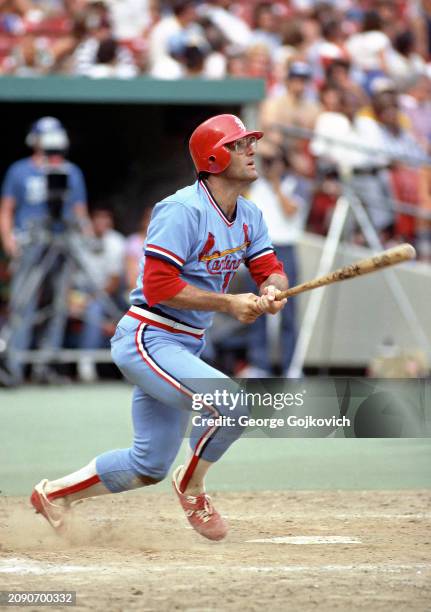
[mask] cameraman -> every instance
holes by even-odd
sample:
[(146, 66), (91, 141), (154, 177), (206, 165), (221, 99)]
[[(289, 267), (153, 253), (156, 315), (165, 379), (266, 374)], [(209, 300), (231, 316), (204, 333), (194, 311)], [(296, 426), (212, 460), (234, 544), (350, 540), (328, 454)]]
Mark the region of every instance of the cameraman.
[[(32, 150), (31, 156), (17, 161), (10, 166), (3, 181), (0, 208), (0, 237), (3, 250), (11, 260), (12, 276), (9, 305), (10, 333), (9, 346), (12, 350), (8, 366), (17, 382), (22, 380), (23, 367), (13, 355), (13, 351), (30, 349), (39, 306), (40, 294), (26, 296), (26, 275), (38, 268), (54, 237), (64, 231), (66, 227), (78, 226), (87, 232), (90, 225), (88, 220), (86, 188), (81, 169), (65, 159), (69, 143), (67, 134), (60, 121), (52, 117), (43, 117), (34, 123), (25, 141)], [(60, 329), (53, 324), (45, 336), (44, 343), (52, 348), (60, 348), (62, 340)], [(58, 261), (46, 272), (52, 280), (58, 272)]]
[(60, 121), (52, 117), (44, 117), (34, 122), (25, 142), (32, 150), (32, 155), (13, 163), (7, 171), (3, 182), (0, 209), (0, 236), (4, 252), (12, 259), (18, 256), (20, 251), (20, 238), (25, 238), (24, 234), (30, 230), (44, 228), (51, 218), (48, 201), (48, 183), (46, 165), (63, 165), (68, 175), (67, 196), (62, 213), (62, 220), (89, 226), (85, 180), (81, 171), (75, 164), (65, 160), (69, 142), (66, 132)]

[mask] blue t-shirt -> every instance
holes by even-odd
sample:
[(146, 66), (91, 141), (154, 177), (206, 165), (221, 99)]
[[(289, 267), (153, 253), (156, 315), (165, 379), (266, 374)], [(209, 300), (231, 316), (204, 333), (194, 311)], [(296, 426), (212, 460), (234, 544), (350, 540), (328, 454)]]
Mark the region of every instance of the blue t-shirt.
[[(31, 224), (49, 219), (49, 211), (47, 201), (47, 179), (43, 168), (35, 164), (34, 160), (30, 157), (17, 161), (10, 166), (3, 181), (2, 190), (2, 196), (13, 197), (15, 201), (15, 207), (14, 228), (20, 230), (28, 229)], [(80, 168), (66, 160), (62, 165), (68, 172), (68, 191), (63, 210), (62, 220), (71, 222), (74, 218), (75, 204), (79, 203), (85, 203), (87, 198), (84, 178)]]
[[(255, 204), (240, 195), (237, 201), (235, 217), (229, 220), (217, 203), (204, 182), (198, 181), (192, 185), (184, 188), (160, 202), (154, 207), (144, 248), (145, 256), (158, 258), (175, 266), (181, 271), (180, 277), (189, 283), (203, 290), (215, 292), (226, 292), (232, 279), (242, 262), (246, 264), (273, 251), (266, 225), (261, 212)], [(167, 316), (198, 328), (207, 328), (212, 324), (213, 312), (174, 309), (165, 305), (156, 305)], [(143, 276), (145, 258), (141, 258), (137, 286), (131, 293), (131, 303), (135, 305), (146, 304)]]

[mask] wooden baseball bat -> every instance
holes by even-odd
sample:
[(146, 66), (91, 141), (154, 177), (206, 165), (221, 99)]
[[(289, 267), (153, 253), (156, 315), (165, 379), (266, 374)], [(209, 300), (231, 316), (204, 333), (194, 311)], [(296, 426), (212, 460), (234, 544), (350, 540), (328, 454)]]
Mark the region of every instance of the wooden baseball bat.
[(413, 246), (407, 243), (405, 243), (390, 249), (386, 250), (381, 253), (348, 265), (322, 276), (303, 283), (283, 291), (276, 292), (276, 300), (287, 298), (313, 289), (381, 270), (382, 269), (406, 261), (416, 258), (416, 252)]

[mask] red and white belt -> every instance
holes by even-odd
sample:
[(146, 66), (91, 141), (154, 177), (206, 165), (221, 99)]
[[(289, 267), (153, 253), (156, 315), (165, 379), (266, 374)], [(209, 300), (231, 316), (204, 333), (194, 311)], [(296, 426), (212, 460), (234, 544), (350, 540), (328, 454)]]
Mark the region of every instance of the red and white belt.
[(140, 321), (167, 331), (174, 333), (188, 334), (201, 340), (205, 332), (205, 329), (199, 329), (171, 319), (167, 317), (157, 314), (136, 305), (132, 305), (126, 314)]

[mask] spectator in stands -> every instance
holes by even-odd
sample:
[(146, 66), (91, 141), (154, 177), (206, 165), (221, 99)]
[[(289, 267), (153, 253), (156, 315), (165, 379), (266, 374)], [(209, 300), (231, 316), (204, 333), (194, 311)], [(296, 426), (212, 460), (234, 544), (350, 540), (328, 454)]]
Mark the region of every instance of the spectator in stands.
[(245, 52), (244, 57), (245, 55), (246, 75), (250, 78), (260, 78), (265, 80), (267, 92), (269, 90), (272, 84), (272, 66), (271, 53), (266, 44), (262, 43), (257, 43), (249, 46)]
[(280, 23), (282, 44), (273, 55), (273, 82), (270, 90), (267, 96), (274, 97), (279, 96), (286, 93), (287, 90), (286, 77), (290, 63), (295, 60), (305, 58), (306, 54), (305, 45), (305, 39), (301, 29), (301, 21), (297, 19), (290, 19)]
[(420, 212), (427, 214), (427, 218), (423, 218), (419, 217), (416, 221), (416, 228), (417, 238), (416, 245), (418, 252), (420, 258), (425, 261), (431, 264), (431, 165), (429, 164), (422, 167), (419, 174), (418, 195), (420, 210)]
[(235, 9), (235, 3), (230, 0), (208, 0), (200, 5), (198, 9), (199, 16), (208, 18), (213, 24), (217, 26), (223, 35), (229, 43), (239, 47), (243, 50), (250, 44), (251, 36), (251, 28), (243, 19), (236, 14)]
[(313, 231), (322, 234), (326, 234), (329, 225), (333, 207), (340, 194), (340, 185), (338, 180), (340, 175), (339, 161), (338, 157), (343, 158), (345, 150), (338, 145), (338, 139), (343, 138), (343, 131), (346, 122), (349, 126), (349, 121), (341, 111), (342, 93), (339, 89), (330, 84), (325, 84), (320, 91), (320, 98), (322, 106), (322, 111), (319, 115), (314, 130), (314, 136), (310, 143), (310, 151), (317, 157), (315, 190), (312, 207), (309, 219), (309, 224)]
[[(353, 121), (356, 114), (361, 105), (361, 100), (351, 90), (340, 90), (329, 84), (322, 89), (325, 109), (319, 116), (316, 123), (313, 138), (310, 144), (311, 152), (319, 158), (318, 167), (335, 167), (335, 175), (342, 176), (349, 172), (354, 168), (360, 166), (363, 161), (363, 152), (359, 138), (354, 129)], [(332, 99), (325, 104), (325, 94), (331, 91)]]
[(290, 127), (297, 127), (309, 129), (313, 129), (315, 122), (320, 111), (320, 105), (309, 98), (307, 87), (310, 83), (311, 77), (311, 71), (309, 65), (304, 62), (295, 61), (290, 64), (288, 69), (286, 82), (287, 92), (279, 96), (266, 99), (261, 106), (260, 117), (260, 124), (263, 130), (275, 124)]
[(14, 49), (12, 55), (9, 59), (8, 71), (17, 76), (27, 77), (31, 77), (44, 74), (49, 71), (49, 65), (44, 61), (46, 45), (42, 39), (31, 35), (25, 35)]
[(117, 75), (135, 76), (137, 72), (133, 57), (129, 50), (112, 43), (113, 38), (112, 27), (107, 6), (102, 2), (99, 1), (92, 3), (91, 7), (85, 15), (84, 20), (85, 33), (82, 40), (75, 49), (72, 58), (71, 72), (74, 74), (91, 76), (91, 73), (98, 62), (98, 55), (101, 43), (102, 45), (102, 53), (106, 59), (108, 48), (110, 46), (110, 53), (114, 52), (115, 54), (113, 61)]
[(340, 23), (338, 19), (329, 19), (322, 22), (321, 27), (321, 37), (307, 50), (307, 58), (313, 69), (315, 79), (321, 82), (324, 77), (326, 68), (336, 60), (347, 60), (347, 53), (344, 46), (345, 38)]
[(406, 89), (414, 83), (420, 75), (425, 73), (426, 65), (422, 57), (416, 51), (416, 45), (413, 32), (410, 30), (406, 30), (396, 35), (393, 43), (393, 47), (388, 53), (387, 63), (388, 67), (388, 74), (394, 81), (399, 90)]
[(219, 28), (208, 19), (202, 18), (199, 22), (204, 32), (205, 37), (209, 45), (211, 50), (205, 61), (204, 74), (205, 78), (214, 79), (224, 78), (227, 73), (228, 49), (227, 40)]
[(153, 0), (105, 0), (110, 12), (113, 30), (113, 37), (118, 41), (129, 41), (139, 38), (151, 25), (158, 3)]
[(265, 1), (257, 3), (254, 9), (253, 20), (253, 30), (250, 38), (249, 45), (264, 44), (273, 57), (281, 45), (281, 24), (276, 3)]
[(146, 207), (142, 215), (139, 225), (139, 231), (131, 235), (126, 239), (125, 248), (125, 262), (127, 289), (130, 291), (135, 288), (139, 270), (139, 263), (142, 257), (143, 245), (145, 241), (152, 211), (152, 207)]
[(366, 206), (370, 217), (375, 227), (381, 234), (383, 241), (387, 240), (393, 236), (395, 217), (393, 206), (394, 195), (391, 175), (388, 170), (398, 164), (402, 164), (402, 158), (407, 156), (418, 164), (424, 163), (424, 154), (420, 147), (406, 128), (407, 124), (399, 108), (398, 95), (393, 82), (387, 79), (375, 79), (372, 85), (371, 106), (360, 111), (355, 120), (355, 128), (360, 140), (367, 148), (363, 164), (354, 168), (353, 184), (358, 195)]
[(367, 146), (375, 149), (375, 157), (383, 167), (395, 161), (407, 156), (419, 162), (424, 160), (424, 152), (411, 133), (409, 120), (401, 110), (399, 102), (399, 95), (394, 82), (387, 78), (375, 79), (372, 88), (371, 106), (363, 108), (358, 114), (356, 121), (356, 128), (363, 141)]
[(90, 65), (84, 74), (92, 78), (131, 78), (137, 75), (137, 69), (133, 64), (120, 61), (120, 49), (118, 43), (112, 38), (106, 38), (99, 42), (94, 64)]
[(196, 23), (197, 17), (194, 0), (175, 0), (172, 5), (172, 13), (165, 16), (155, 25), (150, 34), (149, 41), (149, 70), (151, 75), (162, 78), (170, 78), (170, 74), (173, 74), (173, 78), (178, 78), (178, 64), (171, 56), (169, 46), (169, 42), (172, 37), (189, 28), (194, 29), (201, 33), (201, 29)]
[(424, 59), (428, 59), (431, 55), (431, 0), (419, 0), (416, 2), (410, 2), (409, 7), (412, 24), (418, 43), (418, 51)]
[(367, 11), (364, 16), (362, 26), (362, 32), (350, 36), (346, 42), (346, 48), (355, 67), (362, 71), (361, 84), (368, 94), (371, 92), (371, 84), (374, 79), (378, 77), (385, 76), (388, 72), (388, 56), (389, 52), (392, 48), (391, 41), (387, 35), (382, 31), (383, 27), (383, 22), (377, 11)]
[(305, 58), (308, 46), (308, 43), (304, 34), (303, 27), (303, 19), (297, 17), (287, 20), (281, 24), (282, 48), (289, 50), (292, 54), (292, 57)]
[(247, 65), (245, 53), (236, 49), (232, 51), (227, 53), (226, 72), (226, 77), (239, 78), (243, 78), (247, 77)]
[(327, 63), (325, 72), (326, 74), (325, 82), (329, 85), (335, 86), (341, 91), (348, 91), (363, 105), (368, 103), (369, 99), (365, 91), (355, 82), (351, 76), (351, 66), (348, 60), (339, 58)]
[(408, 118), (411, 124), (412, 132), (415, 138), (423, 147), (427, 151), (431, 153), (431, 79), (425, 75), (418, 77), (405, 94), (400, 96), (400, 107), (402, 111)]
[(71, 24), (70, 31), (61, 36), (57, 36), (53, 37), (49, 44), (50, 62), (50, 72), (68, 73), (71, 69), (73, 61), (73, 54), (77, 47), (85, 38), (87, 34), (87, 28), (86, 24), (87, 18), (87, 13), (84, 11), (72, 15), (70, 20)]
[[(194, 29), (184, 29), (171, 37), (168, 44), (171, 57), (176, 63), (176, 69), (177, 73), (176, 77), (174, 75), (173, 66), (170, 74), (170, 78), (180, 78), (189, 77), (204, 76), (205, 62), (211, 51), (210, 46), (203, 34), (203, 31)], [(159, 74), (157, 78), (166, 78), (166, 74)], [(157, 76), (154, 72), (152, 76)]]
[[(296, 250), (295, 246), (305, 226), (309, 203), (302, 197), (300, 181), (290, 166), (287, 152), (277, 142), (266, 140), (259, 144), (259, 158), (261, 165), (260, 177), (251, 185), (249, 196), (264, 213), (271, 240), (277, 253), (277, 257), (282, 261), (291, 286), (297, 284), (298, 275)], [(271, 376), (272, 368), (266, 325), (267, 317), (260, 317), (249, 329), (247, 341), (248, 366), (240, 375), (252, 377)], [(280, 364), (283, 375), (287, 375), (296, 342), (296, 308), (295, 299), (290, 299), (281, 316), (281, 330), (277, 336), (280, 341)]]
[[(290, 2), (211, 0), (196, 2), (189, 0), (176, 0), (172, 2), (153, 0), (46, 0), (1, 0), (0, 12), (0, 73), (41, 74), (66, 70), (70, 63), (68, 59), (78, 46), (81, 55), (80, 62), (74, 56), (71, 72), (81, 74), (87, 71), (78, 64), (92, 65), (97, 51), (94, 43), (84, 45), (88, 37), (100, 40), (101, 28), (97, 24), (109, 22), (113, 28), (103, 37), (114, 39), (118, 44), (119, 63), (138, 66), (140, 71), (176, 78), (177, 73), (168, 49), (168, 38), (184, 29), (199, 29), (199, 21), (204, 20), (218, 30), (225, 42), (216, 49), (208, 38), (211, 47), (219, 53), (210, 70), (206, 58), (204, 74), (218, 78), (225, 73), (227, 54), (244, 52), (248, 47), (263, 44), (270, 50), (274, 71), (268, 81), (276, 84), (270, 91), (271, 95), (282, 93), (286, 61), (301, 60), (309, 63), (315, 81), (321, 83), (327, 63), (344, 57), (346, 47), (354, 65), (353, 76), (361, 81), (369, 92), (369, 83), (376, 75), (389, 74), (399, 82), (409, 75), (409, 66), (415, 74), (420, 64), (416, 49), (426, 63), (430, 56), (429, 29), (431, 0), (418, 0), (409, 3), (384, 0), (372, 3), (363, 1), (357, 6), (349, 2), (316, 2), (309, 0)], [(363, 32), (356, 33), (358, 18), (363, 21)], [(77, 25), (85, 25), (84, 40)], [(344, 41), (347, 32), (351, 34), (346, 46)], [(364, 13), (364, 9), (372, 6), (374, 10)], [(170, 12), (160, 18), (161, 10)]]
[[(125, 238), (118, 232), (114, 228), (113, 216), (110, 210), (100, 208), (91, 212), (91, 219), (95, 240), (92, 247), (88, 249), (85, 257), (91, 280), (79, 274), (75, 280), (76, 286), (86, 297), (82, 302), (83, 310), (81, 314), (83, 325), (79, 341), (79, 349), (97, 349), (109, 346), (109, 338), (112, 334), (112, 316), (108, 315), (105, 301), (95, 290), (101, 290), (114, 301), (120, 299), (121, 284), (124, 279)], [(81, 380), (88, 382), (97, 379), (97, 373), (94, 361), (90, 358), (83, 356), (78, 363), (78, 374)]]
[[(400, 111), (398, 95), (393, 91), (387, 89), (380, 92), (374, 96), (373, 108), (378, 125), (380, 141), (379, 147), (386, 152), (390, 167), (391, 186), (396, 199), (407, 204), (417, 205), (419, 201), (419, 167), (426, 162), (426, 157), (424, 152), (412, 135), (405, 117)], [(395, 216), (394, 238), (401, 241), (414, 241), (415, 225), (415, 220), (412, 216), (397, 212)], [(370, 134), (370, 126), (365, 127), (366, 133)], [(361, 120), (363, 125), (367, 120), (365, 116)]]

